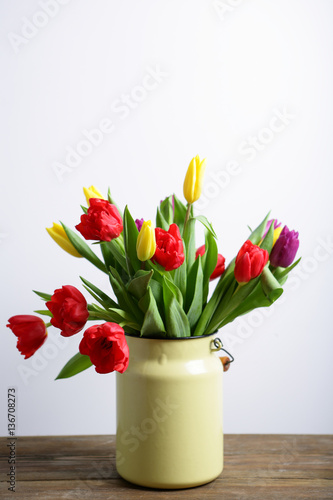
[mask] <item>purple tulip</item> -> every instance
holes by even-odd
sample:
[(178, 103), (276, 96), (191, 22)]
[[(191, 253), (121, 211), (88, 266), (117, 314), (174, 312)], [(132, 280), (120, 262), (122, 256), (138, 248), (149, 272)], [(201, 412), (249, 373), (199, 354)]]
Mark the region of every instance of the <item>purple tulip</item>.
[(144, 220), (143, 218), (139, 219), (136, 219), (135, 222), (137, 228), (140, 233), (140, 231), (141, 230)]
[(299, 247), (298, 232), (294, 231), (295, 230), (289, 231), (288, 226), (284, 226), (284, 227), (272, 250), (270, 257), (270, 263), (275, 267), (281, 267), (285, 268), (289, 266), (293, 261)]

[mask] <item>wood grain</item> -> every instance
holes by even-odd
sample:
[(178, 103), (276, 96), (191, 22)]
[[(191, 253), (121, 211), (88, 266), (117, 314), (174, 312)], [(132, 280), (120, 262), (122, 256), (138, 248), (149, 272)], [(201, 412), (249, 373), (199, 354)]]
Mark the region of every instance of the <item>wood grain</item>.
[(153, 500), (175, 499), (208, 500), (270, 500), (313, 499), (318, 500), (333, 499), (333, 436), (315, 435), (311, 436), (297, 435), (225, 435), (225, 464), (223, 473), (215, 481), (200, 487), (184, 490), (153, 490), (133, 485), (120, 478), (115, 468), (115, 436), (82, 436), (18, 437), (16, 444), (16, 493), (8, 492), (7, 473), (9, 472), (7, 438), (0, 438), (1, 479), (0, 484), (0, 498), (4, 500), (37, 498), (43, 500), (69, 499), (110, 500), (130, 500), (134, 499)]

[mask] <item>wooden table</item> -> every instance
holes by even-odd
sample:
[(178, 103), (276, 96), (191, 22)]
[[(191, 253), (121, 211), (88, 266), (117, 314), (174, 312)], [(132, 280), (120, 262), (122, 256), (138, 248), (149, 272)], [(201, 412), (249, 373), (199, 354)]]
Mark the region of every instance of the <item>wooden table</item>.
[(9, 438), (1, 438), (1, 468), (0, 499), (39, 499), (43, 500), (56, 499), (122, 500), (141, 499), (147, 500), (170, 499), (213, 500), (211, 499), (244, 500), (333, 499), (333, 436), (275, 435), (225, 435), (225, 468), (220, 477), (206, 485), (188, 490), (153, 490), (133, 485), (120, 478), (115, 467), (115, 436), (18, 437), (15, 443), (16, 465), (16, 480), (15, 493), (8, 491), (7, 475), (9, 471)]

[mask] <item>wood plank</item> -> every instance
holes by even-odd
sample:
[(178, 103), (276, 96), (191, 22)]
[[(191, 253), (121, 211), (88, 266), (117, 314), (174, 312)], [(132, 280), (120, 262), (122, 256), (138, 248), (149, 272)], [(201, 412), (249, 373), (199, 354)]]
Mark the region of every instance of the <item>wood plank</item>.
[(0, 497), (6, 499), (17, 499), (40, 498), (44, 500), (63, 499), (83, 499), (96, 500), (113, 499), (117, 500), (146, 499), (179, 499), (180, 495), (185, 499), (267, 500), (310, 499), (321, 500), (333, 498), (333, 436), (273, 435), (225, 435), (225, 468), (220, 477), (208, 485), (186, 490), (152, 490), (133, 485), (120, 478), (115, 468), (115, 436), (63, 436), (41, 437), (19, 437), (16, 442), (17, 464), (16, 490), (14, 494), (7, 490), (6, 475), (9, 471), (8, 458), (7, 438), (0, 438), (1, 481), (0, 486)]

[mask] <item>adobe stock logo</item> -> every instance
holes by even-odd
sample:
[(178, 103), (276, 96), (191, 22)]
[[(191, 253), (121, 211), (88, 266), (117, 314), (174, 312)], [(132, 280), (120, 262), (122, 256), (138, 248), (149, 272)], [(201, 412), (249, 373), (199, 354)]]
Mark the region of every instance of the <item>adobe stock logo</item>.
[(49, 361), (54, 360), (59, 354), (63, 350), (68, 346), (69, 338), (60, 336), (58, 331), (56, 332), (52, 330), (48, 332), (48, 340), (35, 355), (24, 362), (17, 365), (17, 370), (25, 386), (27, 386), (30, 382), (30, 378), (37, 376), (46, 369), (49, 364)]
[(150, 93), (156, 90), (169, 74), (163, 70), (156, 63), (155, 67), (147, 67), (146, 72), (139, 84), (133, 87), (129, 92), (123, 93), (111, 102), (111, 110), (115, 116), (108, 116), (103, 118), (92, 129), (85, 129), (81, 131), (82, 138), (73, 146), (66, 146), (65, 151), (65, 158), (63, 162), (56, 161), (52, 163), (52, 168), (59, 182), (63, 182), (63, 178), (77, 168), (85, 158), (91, 155), (97, 147), (103, 143), (105, 137), (115, 131), (116, 127), (115, 123), (117, 119), (123, 121), (149, 97)]
[(195, 207), (196, 213), (201, 213), (209, 204), (214, 199), (218, 197), (221, 193), (232, 181), (232, 179), (240, 175), (244, 170), (244, 161), (250, 163), (254, 161), (258, 155), (262, 154), (270, 144), (276, 140), (277, 136), (285, 131), (295, 118), (297, 116), (289, 112), (285, 106), (272, 109), (272, 114), (264, 126), (240, 142), (237, 148), (237, 156), (226, 163), (225, 167), (211, 172), (207, 172), (207, 179), (204, 184), (201, 196), (197, 202)]
[[(141, 425), (137, 426), (131, 426), (131, 428), (123, 432), (117, 436), (123, 446), (123, 450), (128, 454), (133, 453), (140, 447), (140, 443), (146, 440), (159, 429), (159, 424), (165, 422), (179, 407), (179, 405), (171, 400), (170, 396), (167, 396), (164, 400), (157, 398), (152, 412), (150, 416), (142, 420)], [(117, 449), (116, 458), (117, 467), (121, 465), (126, 461), (126, 457)]]
[(226, 345), (235, 352), (238, 345), (241, 345), (249, 339), (264, 323), (266, 318), (270, 317), (288, 300), (289, 293), (293, 292), (304, 286), (304, 282), (317, 272), (321, 265), (331, 259), (333, 255), (333, 239), (332, 235), (325, 235), (325, 237), (318, 237), (316, 245), (310, 255), (305, 255), (299, 263), (288, 277), (286, 290), (282, 295), (274, 304), (269, 307), (264, 307), (253, 310), (245, 316), (240, 316), (235, 322), (233, 326), (233, 331), (228, 327), (224, 327), (226, 330), (223, 335), (225, 345)]
[(225, 15), (231, 12), (232, 12), (243, 3), (243, 0), (213, 0), (212, 5), (216, 13), (221, 21), (225, 21)]
[(71, 0), (41, 0), (39, 3), (40, 9), (35, 12), (30, 19), (26, 17), (21, 18), (22, 23), (20, 33), (9, 32), (7, 36), (10, 43), (15, 53), (19, 53), (20, 49), (27, 45), (49, 22), (52, 18), (56, 17), (60, 10), (60, 7), (68, 4)]
[(249, 162), (254, 160), (259, 152), (264, 150), (268, 144), (272, 142), (276, 134), (283, 132), (290, 123), (296, 116), (287, 111), (286, 106), (282, 110), (275, 108), (273, 111), (273, 115), (270, 119), (266, 127), (264, 127), (258, 131), (257, 135), (250, 136), (239, 145), (238, 151), (240, 155), (246, 156), (246, 160)]

